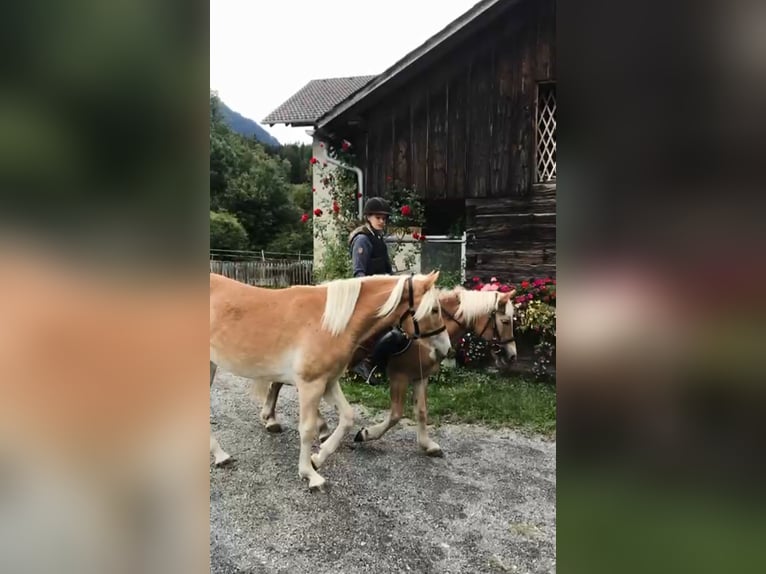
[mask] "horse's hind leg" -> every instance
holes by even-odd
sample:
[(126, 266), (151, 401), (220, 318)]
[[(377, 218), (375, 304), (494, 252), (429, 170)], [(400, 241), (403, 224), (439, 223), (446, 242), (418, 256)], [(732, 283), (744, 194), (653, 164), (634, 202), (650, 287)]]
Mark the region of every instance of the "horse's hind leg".
[[(267, 431), (273, 433), (279, 433), (283, 430), (280, 424), (276, 419), (276, 405), (279, 393), (283, 385), (281, 382), (272, 382), (268, 387), (261, 411), (260, 417)], [(259, 387), (260, 383), (255, 383), (255, 388)], [(264, 387), (268, 383), (263, 383)]]
[(317, 410), (317, 427), (318, 437), (321, 444), (328, 439), (332, 434), (326, 421), (319, 410)]
[[(260, 397), (258, 399), (263, 401), (263, 406), (260, 415), (261, 419), (267, 430), (272, 433), (280, 433), (283, 429), (281, 425), (276, 418), (276, 404), (278, 400), (279, 393), (284, 383), (277, 382), (269, 383), (268, 392), (261, 389), (261, 383), (254, 383), (254, 389), (259, 389), (253, 392)], [(331, 434), (328, 426), (320, 411), (317, 408), (317, 430), (320, 442), (326, 440)], [(264, 388), (267, 383), (262, 383)], [(262, 397), (265, 393), (265, 398)]]
[(336, 408), (339, 416), (339, 422), (337, 427), (329, 437), (324, 442), (320, 448), (319, 452), (311, 456), (311, 459), (316, 468), (319, 468), (326, 460), (338, 447), (343, 437), (353, 425), (354, 421), (354, 410), (348, 402), (343, 394), (340, 384), (337, 379), (328, 384), (324, 397), (330, 404)]
[(440, 446), (428, 436), (427, 426), (427, 388), (428, 378), (415, 382), (414, 391), (415, 402), (414, 407), (414, 413), (418, 423), (417, 428), (417, 440), (420, 447), (430, 456), (443, 456), (443, 452)]
[(382, 422), (362, 429), (355, 435), (354, 442), (363, 442), (380, 439), (384, 434), (398, 423), (402, 417), (409, 381), (409, 377), (399, 374), (393, 374), (389, 371), (391, 404), (390, 409), (385, 418)]
[[(233, 457), (223, 450), (214, 436), (211, 429), (210, 436), (210, 452), (214, 457), (214, 462), (215, 466), (223, 466), (233, 461)], [(217, 369), (217, 365), (210, 360), (210, 384), (211, 388)]]

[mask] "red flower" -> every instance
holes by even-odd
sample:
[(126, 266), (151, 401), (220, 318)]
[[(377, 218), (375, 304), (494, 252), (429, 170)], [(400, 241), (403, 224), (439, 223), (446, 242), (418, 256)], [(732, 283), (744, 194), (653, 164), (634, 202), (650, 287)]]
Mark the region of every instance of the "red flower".
[(499, 291), (503, 293), (506, 293), (511, 291), (511, 289), (508, 285), (504, 284), (501, 284), (498, 290)]
[(417, 232), (413, 232), (412, 237), (416, 240), (420, 239), (420, 234)]
[(524, 288), (528, 288), (530, 284), (529, 283), (528, 281), (522, 281), (521, 283), (521, 287)]
[(419, 238), (420, 241), (424, 241), (426, 240), (426, 236), (425, 234), (421, 234)]
[(320, 142), (320, 147), (324, 147), (324, 146), (323, 142)]
[(480, 282), (480, 278), (478, 276), (474, 276), (472, 279), (472, 280), (474, 283), (478, 283)]
[(317, 164), (318, 160), (316, 157), (311, 157), (310, 162), (311, 165)]
[(321, 216), (323, 212), (322, 211), (320, 208), (316, 208), (313, 212), (315, 216)]
[(336, 201), (333, 201), (332, 209), (335, 214), (339, 213), (340, 209), (340, 207)]
[(341, 146), (342, 151), (344, 151), (344, 152), (349, 150), (351, 146), (351, 143), (346, 140), (343, 140)]
[(358, 192), (356, 194), (356, 198), (358, 199), (362, 197), (362, 194)]
[(405, 205), (401, 207), (400, 212), (401, 210), (401, 215), (406, 217), (410, 215), (411, 215), (411, 208), (409, 205)]
[(308, 214), (304, 213), (301, 217), (300, 219), (301, 223), (306, 223), (309, 219), (309, 218)]
[(312, 187), (312, 192), (316, 192), (316, 188), (314, 187)]

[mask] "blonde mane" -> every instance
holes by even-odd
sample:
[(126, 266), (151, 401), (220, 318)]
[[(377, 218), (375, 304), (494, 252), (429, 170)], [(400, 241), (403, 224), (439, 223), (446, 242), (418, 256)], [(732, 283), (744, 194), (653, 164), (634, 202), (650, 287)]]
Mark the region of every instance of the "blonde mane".
[[(335, 280), (325, 283), (327, 294), (324, 312), (322, 318), (322, 327), (334, 336), (336, 336), (345, 330), (353, 314), (363, 281), (377, 281), (390, 279), (390, 276), (371, 276), (367, 277)], [(401, 301), (403, 296), (409, 296), (405, 291), (408, 275), (398, 276), (397, 282), (386, 301), (379, 307), (376, 316), (381, 318), (389, 315), (394, 311)], [(433, 287), (424, 293), (415, 312), (415, 319), (419, 320), (423, 318), (435, 307), (440, 310), (439, 291)], [(414, 276), (413, 280), (426, 277), (419, 274)]]
[(456, 318), (462, 318), (468, 327), (473, 326), (476, 319), (487, 316), (494, 310), (498, 310), (499, 293), (496, 291), (472, 291), (460, 289), (456, 290), (460, 303), (459, 307), (456, 313)]
[[(384, 317), (390, 314), (399, 304), (403, 296), (408, 296), (405, 292), (408, 276), (402, 274), (386, 302), (378, 309), (377, 317)], [(432, 287), (422, 295), (421, 301), (416, 310), (414, 318), (417, 320), (424, 318), (434, 306), (440, 308), (437, 288)], [(421, 274), (417, 274), (413, 276), (413, 281), (426, 278)]]
[(347, 326), (352, 316), (361, 288), (362, 278), (352, 278), (334, 280), (324, 284), (327, 289), (327, 293), (324, 312), (322, 318), (322, 327), (334, 336), (339, 335)]

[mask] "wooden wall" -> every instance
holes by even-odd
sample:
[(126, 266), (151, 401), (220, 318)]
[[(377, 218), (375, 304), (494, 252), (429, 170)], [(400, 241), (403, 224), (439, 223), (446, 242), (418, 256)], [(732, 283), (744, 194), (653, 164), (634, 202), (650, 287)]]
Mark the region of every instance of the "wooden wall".
[(556, 277), (556, 184), (534, 184), (531, 194), (525, 197), (496, 199), (482, 198), (466, 199), (467, 232), (469, 236), (466, 252), (468, 270), (483, 277), (496, 276), (505, 280), (519, 281), (533, 277)]
[[(358, 149), (366, 150), (364, 161), (366, 195), (385, 195), (392, 183), (416, 188), (425, 199), (465, 198), (469, 236), (468, 267), (471, 272), (494, 268), (503, 278), (519, 269), (537, 276), (547, 270), (555, 271), (555, 217), (534, 215), (543, 203), (546, 213), (555, 213), (555, 188), (545, 187), (545, 196), (535, 200), (535, 125), (537, 88), (538, 82), (555, 81), (555, 0), (528, 0), (511, 8), (488, 27), (467, 40), (403, 88), (377, 104), (364, 115), (365, 133), (354, 142)], [(489, 257), (490, 249), (499, 249), (502, 256)]]

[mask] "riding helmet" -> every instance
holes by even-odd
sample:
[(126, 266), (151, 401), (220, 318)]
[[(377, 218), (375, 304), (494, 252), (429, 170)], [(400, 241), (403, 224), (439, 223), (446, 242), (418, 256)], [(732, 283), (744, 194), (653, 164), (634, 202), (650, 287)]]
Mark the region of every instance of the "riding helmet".
[(371, 197), (366, 201), (363, 211), (363, 215), (380, 214), (391, 215), (391, 209), (387, 201), (379, 197)]

